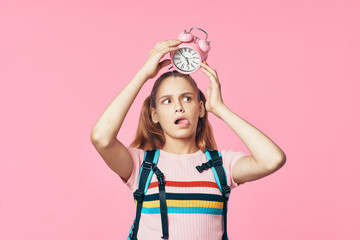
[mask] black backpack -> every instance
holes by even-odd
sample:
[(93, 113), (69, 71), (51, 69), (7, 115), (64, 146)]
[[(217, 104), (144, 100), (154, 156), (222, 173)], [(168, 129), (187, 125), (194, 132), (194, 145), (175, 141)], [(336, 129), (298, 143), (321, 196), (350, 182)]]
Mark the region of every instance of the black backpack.
[[(141, 166), (140, 171), (138, 185), (138, 189), (133, 193), (136, 204), (136, 216), (133, 223), (127, 240), (137, 240), (137, 233), (139, 228), (139, 224), (144, 197), (148, 189), (153, 174), (154, 172), (158, 180), (159, 190), (160, 210), (162, 226), (162, 232), (163, 234), (162, 239), (169, 239), (168, 228), (168, 224), (166, 200), (165, 185), (165, 180), (164, 175), (157, 166), (160, 151), (158, 150), (149, 150), (145, 152), (144, 160)], [(205, 154), (208, 160), (207, 162), (195, 167), (200, 173), (205, 170), (211, 168), (218, 186), (222, 194), (223, 204), (223, 208), (222, 212), (224, 225), (224, 231), (222, 240), (228, 240), (227, 231), (227, 203), (230, 193), (230, 188), (227, 184), (225, 171), (220, 151), (206, 149)]]

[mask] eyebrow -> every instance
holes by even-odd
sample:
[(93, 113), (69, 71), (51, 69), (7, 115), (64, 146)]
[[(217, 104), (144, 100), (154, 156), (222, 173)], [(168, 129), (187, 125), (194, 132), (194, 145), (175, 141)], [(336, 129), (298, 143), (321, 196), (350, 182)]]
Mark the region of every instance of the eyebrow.
[[(190, 95), (188, 94), (193, 95), (195, 94), (191, 92), (186, 92), (184, 93), (183, 93), (179, 96)], [(161, 100), (163, 98), (167, 98), (172, 96), (174, 95), (166, 95), (162, 96), (158, 99)]]

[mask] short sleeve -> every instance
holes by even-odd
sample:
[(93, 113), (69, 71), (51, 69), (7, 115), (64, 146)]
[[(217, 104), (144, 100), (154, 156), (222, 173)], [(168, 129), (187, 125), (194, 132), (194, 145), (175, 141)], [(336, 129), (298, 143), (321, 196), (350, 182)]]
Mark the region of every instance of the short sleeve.
[(241, 158), (245, 156), (246, 156), (246, 154), (242, 152), (237, 152), (230, 150), (223, 150), (221, 153), (223, 161), (223, 163), (227, 177), (227, 183), (228, 183), (230, 188), (232, 189), (240, 185), (245, 183), (239, 183), (241, 184), (236, 183), (232, 177), (232, 170), (234, 166), (235, 163)]
[(132, 158), (133, 162), (133, 166), (134, 166), (131, 174), (128, 180), (126, 181), (123, 180), (124, 183), (130, 188), (131, 192), (133, 192), (137, 189), (139, 173), (140, 171), (140, 167), (142, 163), (144, 156), (144, 151), (140, 149), (133, 148), (127, 147), (127, 149), (129, 152)]

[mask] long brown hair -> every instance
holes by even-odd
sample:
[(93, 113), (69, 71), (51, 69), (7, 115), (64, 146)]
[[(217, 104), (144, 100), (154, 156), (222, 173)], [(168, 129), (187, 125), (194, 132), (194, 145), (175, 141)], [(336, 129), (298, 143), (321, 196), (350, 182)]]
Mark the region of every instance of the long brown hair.
[(208, 114), (205, 108), (206, 99), (202, 91), (198, 88), (196, 83), (193, 78), (189, 75), (183, 74), (176, 71), (171, 71), (163, 74), (156, 80), (154, 84), (150, 95), (145, 100), (142, 106), (139, 122), (135, 138), (130, 146), (136, 148), (145, 150), (160, 149), (165, 145), (165, 137), (162, 129), (159, 123), (153, 123), (151, 115), (151, 108), (156, 108), (156, 103), (155, 99), (157, 91), (163, 80), (171, 76), (176, 77), (181, 77), (187, 79), (197, 92), (197, 100), (203, 102), (205, 111), (204, 117), (199, 118), (197, 126), (195, 142), (196, 142), (198, 148), (199, 148), (204, 152), (206, 148), (215, 150), (217, 148), (212, 129), (210, 122), (208, 120)]

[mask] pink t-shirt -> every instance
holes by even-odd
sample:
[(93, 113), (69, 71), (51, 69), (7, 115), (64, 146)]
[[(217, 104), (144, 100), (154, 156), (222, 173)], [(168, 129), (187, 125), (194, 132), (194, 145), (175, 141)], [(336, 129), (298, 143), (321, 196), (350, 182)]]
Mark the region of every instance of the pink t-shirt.
[[(177, 155), (160, 150), (160, 153), (157, 167), (164, 173), (166, 182), (165, 189), (167, 196), (168, 221), (169, 229), (169, 240), (199, 239), (204, 240), (221, 240), (223, 233), (223, 224), (222, 213), (223, 205), (221, 193), (216, 183), (213, 173), (210, 169), (206, 170), (201, 173), (197, 172), (196, 166), (208, 161), (204, 153), (200, 150), (196, 153), (181, 155)], [(158, 193), (158, 182), (154, 173), (152, 179), (144, 199), (138, 233), (138, 240), (161, 239), (162, 231)], [(140, 149), (127, 148), (133, 158), (134, 166), (132, 173), (126, 184), (130, 189), (132, 193), (137, 189), (140, 167), (144, 159), (144, 151)], [(243, 153), (225, 150), (221, 152), (223, 163), (227, 177), (227, 184), (232, 189), (239, 185), (231, 178), (231, 171), (235, 162), (246, 154)]]

